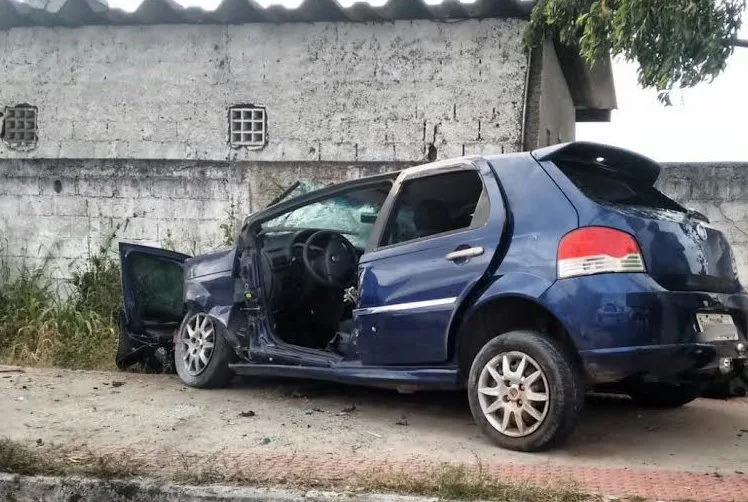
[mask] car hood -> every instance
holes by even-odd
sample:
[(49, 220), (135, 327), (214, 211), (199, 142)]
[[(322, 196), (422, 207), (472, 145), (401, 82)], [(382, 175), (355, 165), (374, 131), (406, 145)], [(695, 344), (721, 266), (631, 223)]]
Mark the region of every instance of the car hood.
[(185, 261), (185, 274), (186, 278), (194, 278), (219, 273), (232, 270), (233, 266), (236, 248), (231, 248), (218, 250), (213, 252), (193, 257)]

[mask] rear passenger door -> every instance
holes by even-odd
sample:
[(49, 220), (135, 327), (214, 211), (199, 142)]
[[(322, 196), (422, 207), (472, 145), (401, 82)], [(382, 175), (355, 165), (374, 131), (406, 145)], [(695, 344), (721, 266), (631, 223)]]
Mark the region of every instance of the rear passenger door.
[(494, 173), (485, 161), (406, 170), (397, 180), (383, 208), (364, 254), (359, 263), (359, 306), (354, 312), (354, 328), (362, 363), (370, 365), (441, 363), (448, 359), (448, 334), (452, 316), (463, 298), (488, 270), (504, 230), (506, 214), (502, 197)]

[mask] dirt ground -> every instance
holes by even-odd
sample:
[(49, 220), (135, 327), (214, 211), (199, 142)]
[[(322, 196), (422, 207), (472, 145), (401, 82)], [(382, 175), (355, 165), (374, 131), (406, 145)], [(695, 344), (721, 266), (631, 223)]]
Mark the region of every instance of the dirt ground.
[(198, 390), (184, 386), (175, 376), (69, 371), (54, 369), (25, 369), (21, 372), (0, 367), (0, 436), (30, 442), (38, 440), (61, 445), (118, 446), (136, 449), (172, 449), (197, 453), (220, 451), (262, 455), (270, 453), (294, 452), (335, 458), (471, 462), (566, 465), (570, 466), (646, 468), (725, 474), (748, 470), (748, 399), (725, 401), (700, 399), (676, 411), (639, 410), (624, 399), (589, 398), (584, 418), (570, 442), (560, 449), (546, 453), (524, 454), (500, 449), (485, 439), (473, 423), (465, 396), (460, 393), (420, 393), (403, 395), (396, 392), (305, 381), (237, 378), (227, 390)]

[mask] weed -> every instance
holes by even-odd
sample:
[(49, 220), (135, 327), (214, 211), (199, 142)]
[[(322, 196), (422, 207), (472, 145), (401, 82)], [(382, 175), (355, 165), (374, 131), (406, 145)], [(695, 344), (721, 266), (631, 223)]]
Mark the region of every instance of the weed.
[(177, 244), (170, 229), (167, 229), (165, 238), (162, 240), (161, 244), (162, 248), (168, 250), (173, 251), (177, 251)]
[(118, 455), (104, 455), (98, 456), (89, 452), (88, 459), (82, 463), (78, 473), (87, 476), (93, 477), (99, 479), (118, 479), (134, 477), (140, 475), (139, 466), (126, 456)]
[(226, 463), (221, 461), (215, 453), (199, 460), (188, 457), (183, 454), (179, 454), (179, 466), (173, 475), (174, 481), (180, 483), (198, 485), (213, 484), (226, 481), (230, 476), (231, 472)]
[(72, 282), (76, 292), (76, 308), (80, 311), (93, 311), (105, 319), (115, 319), (121, 307), (120, 265), (117, 258), (113, 251), (113, 246), (117, 233), (121, 227), (120, 223), (106, 238), (95, 253), (91, 255), (83, 267), (73, 273)]
[(236, 216), (236, 209), (233, 199), (230, 204), (230, 208), (226, 212), (226, 220), (219, 225), (222, 233), (223, 245), (228, 246), (233, 246), (235, 243), (236, 237), (240, 223)]
[(47, 266), (53, 260), (50, 254), (38, 265), (33, 266), (26, 264), (13, 268), (6, 257), (0, 255), (0, 362), (28, 365), (49, 365), (87, 369), (105, 369), (113, 367), (117, 336), (116, 315), (121, 305), (119, 263), (110, 254), (118, 227), (104, 242), (97, 253), (93, 254), (80, 269), (73, 273), (72, 290), (65, 291), (52, 278)]
[(0, 472), (4, 472), (25, 475), (37, 475), (49, 473), (53, 471), (50, 464), (44, 457), (33, 450), (17, 442), (4, 438), (0, 438)]
[(420, 474), (389, 472), (370, 472), (360, 478), (356, 484), (367, 491), (392, 492), (435, 496), (442, 499), (463, 500), (488, 500), (522, 502), (583, 502), (600, 500), (599, 498), (581, 493), (572, 486), (551, 486), (545, 487), (503, 482), (483, 472), (481, 468), (475, 470), (462, 465), (444, 464)]
[[(160, 481), (199, 485), (221, 483), (244, 485), (272, 485), (296, 488), (311, 488), (425, 495), (451, 500), (494, 500), (500, 502), (586, 502), (600, 501), (600, 497), (581, 493), (573, 487), (533, 486), (503, 482), (483, 472), (482, 468), (475, 469), (462, 465), (445, 464), (418, 474), (402, 473), (385, 470), (368, 472), (356, 478), (316, 478), (311, 468), (307, 475), (287, 478), (272, 475), (267, 479), (243, 465), (232, 465), (223, 461), (218, 453), (204, 457), (178, 455), (176, 469), (172, 470), (155, 468), (151, 461), (129, 456), (124, 453), (113, 455), (97, 455), (89, 451), (85, 452), (61, 449), (36, 451), (12, 440), (0, 439), (0, 472), (28, 475), (86, 476), (107, 480), (125, 480), (147, 475)], [(135, 488), (123, 482), (121, 490), (130, 492)]]

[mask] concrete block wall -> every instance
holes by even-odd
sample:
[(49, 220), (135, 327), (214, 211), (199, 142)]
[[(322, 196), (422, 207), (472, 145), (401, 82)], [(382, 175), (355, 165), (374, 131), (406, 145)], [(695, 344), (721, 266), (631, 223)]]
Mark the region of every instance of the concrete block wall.
[(193, 255), (223, 246), (226, 232), (234, 233), (242, 220), (251, 212), (262, 208), (297, 179), (315, 187), (403, 167), (398, 163), (353, 165), (342, 163), (261, 163), (208, 161), (86, 160), (0, 160), (0, 255), (14, 266), (39, 264), (51, 256), (47, 269), (54, 278), (67, 278), (116, 231), (117, 239), (170, 248)]
[[(56, 258), (50, 267), (57, 277), (66, 277), (120, 224), (118, 238), (171, 247), (192, 254), (221, 246), (224, 240), (222, 226), (240, 220), (252, 211), (263, 209), (273, 197), (297, 179), (318, 186), (405, 167), (397, 163), (352, 163), (296, 162), (255, 163), (251, 162), (112, 160), (62, 160), (0, 160), (0, 252), (17, 262), (36, 262), (49, 251)], [(683, 204), (707, 215), (715, 226), (725, 233), (733, 247), (742, 280), (748, 285), (748, 164), (692, 164), (664, 165), (658, 187)]]
[(748, 163), (694, 163), (664, 164), (657, 186), (660, 190), (683, 205), (700, 212), (708, 217), (711, 223), (725, 234), (732, 247), (743, 285), (748, 286)]
[[(425, 20), (384, 23), (310, 23), (233, 25), (93, 26), (78, 28), (21, 28), (0, 32), (0, 108), (26, 103), (38, 107), (39, 143), (33, 151), (19, 151), (0, 141), (0, 158), (123, 159), (185, 159), (267, 161), (416, 161), (424, 158), (433, 144), (438, 159), (476, 153), (496, 153), (519, 150), (526, 65), (521, 40), (524, 21), (513, 19), (487, 19), (440, 23)], [(266, 106), (269, 143), (262, 149), (231, 148), (228, 143), (228, 108), (241, 103)]]

